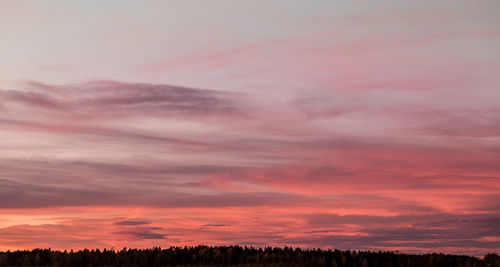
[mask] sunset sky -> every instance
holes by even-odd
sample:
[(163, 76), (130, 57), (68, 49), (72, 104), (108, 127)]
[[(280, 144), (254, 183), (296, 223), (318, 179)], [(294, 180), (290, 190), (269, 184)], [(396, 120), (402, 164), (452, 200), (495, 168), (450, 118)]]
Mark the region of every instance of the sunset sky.
[(62, 249), (206, 245), (291, 246), (295, 247), (376, 250), (398, 250), (413, 253), (441, 252), (476, 255), (500, 251), (500, 27), (500, 1), (246, 1), (236, 0), (218, 1), (0, 1), (0, 250), (46, 247)]

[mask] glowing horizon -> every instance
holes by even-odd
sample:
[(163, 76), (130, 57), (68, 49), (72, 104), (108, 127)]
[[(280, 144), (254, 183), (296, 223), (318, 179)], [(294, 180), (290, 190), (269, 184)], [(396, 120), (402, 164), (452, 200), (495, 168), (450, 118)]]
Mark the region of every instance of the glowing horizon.
[(62, 249), (206, 245), (292, 246), (365, 250), (397, 250), (415, 253), (438, 252), (477, 255), (500, 251), (500, 60), (500, 22), (497, 2), (446, 1), (435, 3), (384, 1), (380, 4), (286, 1), (229, 1), (186, 3), (167, 1), (146, 4), (132, 1), (109, 2), (51, 1), (5, 1), (0, 4), (0, 250), (46, 247)]

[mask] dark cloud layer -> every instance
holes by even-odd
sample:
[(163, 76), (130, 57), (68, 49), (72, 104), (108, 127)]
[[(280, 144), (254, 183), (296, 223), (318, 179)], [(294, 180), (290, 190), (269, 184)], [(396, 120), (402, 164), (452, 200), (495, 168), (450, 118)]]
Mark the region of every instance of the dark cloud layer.
[(96, 115), (101, 118), (131, 116), (160, 116), (207, 115), (221, 113), (229, 114), (237, 110), (236, 104), (232, 102), (230, 94), (212, 90), (189, 88), (176, 86), (139, 83), (124, 83), (109, 81), (98, 81), (82, 84), (58, 86), (54, 85), (43, 85), (39, 83), (31, 83), (32, 91), (0, 90), (0, 100), (7, 111), (16, 112), (40, 112), (54, 116), (73, 117), (83, 119), (94, 119)]
[(151, 224), (151, 221), (137, 220), (120, 220), (122, 221), (117, 221), (112, 224), (117, 225), (133, 225), (131, 226), (140, 225), (144, 225)]

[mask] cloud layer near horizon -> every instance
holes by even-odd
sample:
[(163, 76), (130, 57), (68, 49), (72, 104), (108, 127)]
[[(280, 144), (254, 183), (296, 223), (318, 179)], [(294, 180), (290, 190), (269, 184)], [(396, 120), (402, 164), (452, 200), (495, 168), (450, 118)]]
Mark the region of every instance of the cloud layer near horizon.
[[(97, 22), (110, 16), (123, 19), (93, 31), (80, 30), (74, 40), (59, 40), (51, 26), (69, 34), (67, 27), (56, 23), (69, 14), (21, 2), (7, 6), (10, 11), (46, 18), (39, 23), (40, 31), (61, 41), (61, 54), (53, 53), (43, 41), (29, 59), (21, 51), (9, 53), (0, 68), (0, 124), (0, 249), (47, 247), (66, 249), (89, 247), (135, 247), (206, 244), (277, 245), (349, 249), (397, 249), (412, 252), (432, 251), (481, 255), (487, 252), (500, 252), (500, 130), (499, 58), (500, 32), (492, 26), (497, 19), (486, 6), (467, 14), (468, 5), (407, 7), (392, 4), (390, 10), (367, 9), (354, 5), (337, 7), (324, 3), (315, 8), (292, 2), (279, 14), (274, 14), (276, 7), (266, 8), (258, 22), (247, 19), (238, 24), (228, 11), (241, 12), (241, 8), (228, 4), (226, 11), (209, 7), (208, 15), (222, 13), (233, 23), (220, 23), (220, 17), (207, 17), (205, 22), (220, 30), (207, 37), (199, 23), (182, 20), (187, 36), (179, 36), (156, 25), (171, 25), (164, 15), (148, 10), (146, 18), (123, 7), (95, 15)], [(10, 30), (7, 48), (31, 39), (30, 31), (20, 31), (18, 40)], [(0, 17), (21, 29), (27, 22), (8, 15)], [(94, 47), (96, 39), (117, 48), (106, 53)], [(93, 10), (90, 6), (67, 11), (77, 18)], [(113, 41), (105, 38), (106, 30), (115, 29)], [(256, 15), (263, 4), (244, 11)], [(88, 50), (83, 50), (78, 40), (88, 40)], [(179, 6), (179, 10), (194, 12), (191, 7)], [(12, 83), (19, 77), (29, 82)], [(171, 20), (182, 21), (172, 13)]]
[[(473, 107), (433, 106), (433, 101), (409, 112), (405, 107), (408, 103), (391, 104), (391, 113), (380, 108), (376, 95), (324, 93), (321, 101), (299, 94), (272, 106), (273, 112), (262, 112), (261, 102), (251, 95), (160, 85), (100, 81), (91, 83), (56, 86), (31, 82), (22, 90), (2, 90), (0, 97), (2, 101), (1, 132), (3, 140), (12, 140), (2, 144), (0, 207), (7, 216), (0, 223), (4, 248), (49, 245), (53, 247), (139, 245), (182, 245), (200, 243), (218, 244), (275, 245), (372, 249), (403, 249), (416, 252), (435, 250), (460, 253), (479, 253), (498, 249), (500, 245), (495, 226), (500, 220), (499, 148), (495, 144), (498, 137), (496, 129), (495, 107)], [(475, 121), (459, 125), (450, 122), (462, 112), (482, 118), (489, 127), (476, 134)], [(421, 98), (440, 96), (441, 92), (437, 89), (418, 93)], [(370, 133), (349, 126), (355, 122), (366, 123)], [(16, 217), (24, 211), (42, 214), (26, 217), (24, 224)], [(384, 119), (375, 125), (369, 123), (371, 119)], [(424, 114), (433, 109), (439, 117)], [(73, 208), (80, 212), (64, 216)], [(109, 210), (104, 213), (95, 213), (96, 209)], [(82, 236), (74, 240), (75, 231)], [(104, 240), (94, 235), (107, 235)], [(434, 123), (452, 132), (445, 132)]]

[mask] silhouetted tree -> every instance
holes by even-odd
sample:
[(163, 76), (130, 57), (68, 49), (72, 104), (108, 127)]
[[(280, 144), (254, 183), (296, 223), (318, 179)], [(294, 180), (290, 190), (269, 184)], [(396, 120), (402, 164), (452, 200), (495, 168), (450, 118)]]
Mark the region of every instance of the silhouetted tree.
[(487, 254), (482, 260), (476, 257), (439, 254), (411, 255), (394, 252), (348, 251), (292, 248), (288, 247), (282, 248), (258, 248), (234, 246), (219, 246), (213, 247), (201, 246), (193, 247), (172, 247), (164, 250), (158, 247), (150, 249), (132, 249), (124, 248), (118, 251), (110, 250), (92, 250), (86, 249), (78, 251), (56, 251), (48, 249), (36, 249), (29, 251), (0, 252), (0, 266), (56, 266), (60, 267), (69, 266), (103, 266), (122, 266), (126, 267), (139, 266), (181, 266), (185, 267), (198, 266), (245, 266), (249, 267), (266, 266), (288, 266), (292, 267), (307, 266), (350, 267), (419, 267), (423, 266), (436, 267), (500, 267), (500, 257), (496, 254)]

